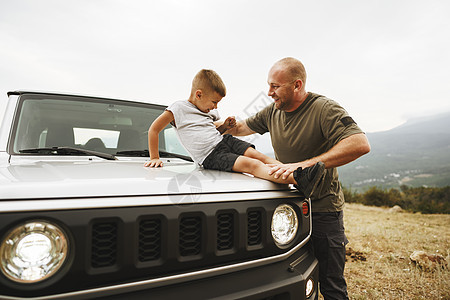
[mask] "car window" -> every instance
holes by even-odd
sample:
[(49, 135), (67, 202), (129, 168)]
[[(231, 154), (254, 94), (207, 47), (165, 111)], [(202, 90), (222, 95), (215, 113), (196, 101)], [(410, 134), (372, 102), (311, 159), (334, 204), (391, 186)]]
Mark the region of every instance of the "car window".
[[(133, 102), (82, 97), (36, 95), (22, 95), (19, 104), (19, 116), (13, 135), (12, 152), (17, 153), (24, 149), (68, 146), (114, 154), (120, 151), (140, 151), (148, 149), (148, 130), (151, 124), (164, 110), (164, 106)], [(179, 142), (170, 124), (160, 133), (160, 149), (169, 152), (185, 155), (186, 152)]]
[(99, 140), (107, 148), (117, 148), (119, 137), (121, 132), (117, 130), (111, 130), (91, 128), (80, 128), (74, 127), (73, 130), (74, 134), (74, 138), (75, 144), (82, 145), (86, 146), (90, 142), (95, 141), (95, 139)]

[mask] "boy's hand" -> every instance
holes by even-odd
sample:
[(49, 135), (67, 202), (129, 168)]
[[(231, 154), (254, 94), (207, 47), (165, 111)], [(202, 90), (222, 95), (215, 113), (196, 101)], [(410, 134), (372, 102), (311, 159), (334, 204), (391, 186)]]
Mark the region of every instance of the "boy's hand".
[(159, 159), (151, 159), (151, 160), (145, 163), (144, 166), (147, 167), (161, 167), (163, 166), (163, 162)]
[(223, 124), (225, 125), (227, 130), (232, 128), (236, 126), (236, 120), (234, 116), (231, 116), (229, 117), (225, 120)]
[[(220, 133), (221, 134), (223, 134), (228, 130), (236, 126), (236, 120), (234, 116), (229, 116), (222, 124), (219, 120), (219, 122), (215, 122), (216, 128)], [(219, 124), (221, 125), (218, 125)]]

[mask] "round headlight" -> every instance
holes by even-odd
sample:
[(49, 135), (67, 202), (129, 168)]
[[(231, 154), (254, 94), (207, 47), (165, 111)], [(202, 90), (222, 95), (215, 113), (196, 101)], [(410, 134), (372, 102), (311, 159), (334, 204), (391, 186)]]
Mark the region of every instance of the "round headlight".
[(63, 264), (67, 257), (68, 247), (68, 240), (62, 229), (46, 221), (39, 220), (25, 223), (16, 227), (7, 234), (1, 242), (0, 251), (0, 270), (6, 277), (16, 282), (25, 283), (35, 283), (48, 278), (55, 274)]
[(272, 221), (271, 228), (272, 236), (276, 243), (281, 246), (286, 245), (292, 241), (295, 237), (298, 227), (298, 220), (297, 215), (293, 208), (289, 205), (284, 204), (277, 207), (272, 217)]

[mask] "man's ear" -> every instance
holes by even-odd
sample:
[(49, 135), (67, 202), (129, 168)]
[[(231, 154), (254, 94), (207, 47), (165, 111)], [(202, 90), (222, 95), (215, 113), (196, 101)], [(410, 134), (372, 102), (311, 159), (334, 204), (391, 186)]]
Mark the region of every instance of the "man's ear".
[(294, 88), (300, 90), (302, 89), (303, 85), (303, 81), (301, 79), (297, 79), (295, 82), (295, 84)]

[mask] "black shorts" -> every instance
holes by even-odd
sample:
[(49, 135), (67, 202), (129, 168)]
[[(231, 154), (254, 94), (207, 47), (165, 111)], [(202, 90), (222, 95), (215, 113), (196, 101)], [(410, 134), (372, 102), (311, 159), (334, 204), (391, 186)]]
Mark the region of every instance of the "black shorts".
[(243, 155), (246, 150), (250, 147), (256, 148), (254, 145), (240, 139), (236, 138), (229, 134), (224, 134), (223, 139), (205, 159), (202, 164), (205, 169), (211, 169), (231, 172), (235, 162), (239, 156)]

